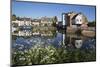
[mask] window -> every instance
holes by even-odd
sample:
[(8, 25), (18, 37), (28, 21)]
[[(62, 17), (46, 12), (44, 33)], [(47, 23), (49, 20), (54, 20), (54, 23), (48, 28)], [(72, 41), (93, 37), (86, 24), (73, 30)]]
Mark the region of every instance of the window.
[(80, 21), (81, 23), (81, 18)]
[(80, 20), (76, 19), (76, 23), (77, 22)]

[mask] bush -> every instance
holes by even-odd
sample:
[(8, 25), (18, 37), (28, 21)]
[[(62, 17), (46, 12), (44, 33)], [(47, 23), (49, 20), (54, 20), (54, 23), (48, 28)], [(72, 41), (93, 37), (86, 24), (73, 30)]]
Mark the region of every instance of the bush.
[(58, 63), (73, 62), (88, 61), (94, 61), (96, 58), (95, 51), (87, 50), (89, 51), (82, 50), (80, 49), (70, 50), (63, 48), (56, 48), (52, 46), (50, 46), (44, 47), (40, 45), (37, 45), (33, 47), (29, 50), (21, 51), (17, 51), (13, 52), (12, 57), (12, 61), (13, 65), (26, 65), (41, 64), (51, 64)]

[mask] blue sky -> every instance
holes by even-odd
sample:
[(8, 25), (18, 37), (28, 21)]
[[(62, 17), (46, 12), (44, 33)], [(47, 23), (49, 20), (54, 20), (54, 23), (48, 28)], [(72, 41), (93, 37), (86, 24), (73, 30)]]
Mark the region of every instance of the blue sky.
[(16, 1), (18, 2), (13, 1), (12, 4), (12, 14), (15, 14), (16, 16), (25, 17), (29, 17), (34, 19), (35, 18), (39, 18), (45, 16), (50, 17), (57, 16), (58, 20), (61, 21), (62, 15), (62, 13), (65, 13), (73, 11), (79, 13), (77, 12), (82, 12), (88, 19), (88, 21), (92, 21), (95, 20), (95, 11), (96, 11), (94, 6), (83, 6), (77, 5), (63, 4), (54, 4), (42, 3), (28, 2), (22, 2)]

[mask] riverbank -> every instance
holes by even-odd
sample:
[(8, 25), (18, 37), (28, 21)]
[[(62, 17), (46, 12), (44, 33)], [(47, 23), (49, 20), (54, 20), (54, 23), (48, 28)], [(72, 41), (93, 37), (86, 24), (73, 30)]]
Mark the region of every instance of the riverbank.
[(86, 31), (84, 30), (81, 32), (83, 36), (92, 37), (94, 37), (96, 33), (93, 31)]
[(67, 27), (67, 33), (69, 34), (73, 34), (78, 33), (83, 35), (84, 36), (90, 37), (94, 37), (96, 33), (95, 31), (95, 27), (90, 27), (86, 30), (80, 30), (82, 29), (77, 30), (77, 28)]

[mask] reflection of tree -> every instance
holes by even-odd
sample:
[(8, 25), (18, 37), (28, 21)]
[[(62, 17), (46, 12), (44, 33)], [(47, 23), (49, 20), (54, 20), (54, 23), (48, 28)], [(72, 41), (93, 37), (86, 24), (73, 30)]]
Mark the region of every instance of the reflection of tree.
[(14, 27), (18, 27), (18, 24), (17, 23), (13, 23), (12, 26)]
[(32, 30), (33, 33), (37, 32), (43, 36), (55, 37), (57, 33), (56, 32), (56, 28), (52, 27), (40, 27), (42, 28), (38, 27), (33, 28), (33, 32)]
[(49, 26), (47, 25), (49, 24), (44, 24), (45, 27)]
[(56, 34), (56, 29), (51, 31), (53, 35), (53, 37), (56, 37), (57, 33)]
[(41, 30), (40, 34), (51, 37), (55, 37), (56, 35), (56, 30)]

